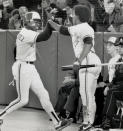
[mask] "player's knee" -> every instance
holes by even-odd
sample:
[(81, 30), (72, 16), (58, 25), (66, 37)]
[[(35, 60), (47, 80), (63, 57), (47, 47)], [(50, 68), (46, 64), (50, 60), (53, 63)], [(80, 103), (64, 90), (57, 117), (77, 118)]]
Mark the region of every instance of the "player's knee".
[(20, 102), (21, 105), (23, 106), (27, 105), (29, 100), (27, 99), (22, 99)]

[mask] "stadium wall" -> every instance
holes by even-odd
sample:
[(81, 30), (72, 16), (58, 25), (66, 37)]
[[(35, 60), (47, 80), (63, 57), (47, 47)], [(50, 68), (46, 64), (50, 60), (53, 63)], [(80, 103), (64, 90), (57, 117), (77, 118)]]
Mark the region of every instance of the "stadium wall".
[[(53, 32), (53, 33), (49, 40), (43, 42), (37, 43), (37, 60), (35, 63), (37, 69), (40, 75), (45, 87), (48, 91), (52, 102), (54, 106), (55, 105), (57, 97), (58, 90), (61, 85), (64, 78), (67, 72), (61, 71), (61, 66), (66, 65), (72, 64), (74, 61), (74, 54), (72, 46), (72, 42), (70, 37), (61, 35), (57, 32)], [(12, 74), (12, 65), (14, 62), (14, 49), (16, 40), (16, 36), (18, 32), (19, 31), (13, 31), (9, 30), (3, 31), (0, 31), (0, 73), (1, 74), (0, 81), (0, 104), (2, 105), (6, 105), (8, 104), (17, 97), (16, 88), (11, 85), (10, 87), (9, 84), (12, 80), (13, 79)], [(105, 33), (97, 32), (99, 33), (95, 33), (95, 49), (102, 62), (103, 63), (108, 61), (110, 57), (107, 53), (104, 46), (104, 41), (108, 39), (109, 36), (120, 36), (123, 35), (118, 33), (114, 34), (110, 33)], [(39, 101), (35, 95), (30, 90), (30, 100), (27, 106), (25, 107), (39, 108), (39, 109), (43, 108), (40, 105)], [(102, 75), (104, 76), (104, 80), (106, 79), (107, 75), (107, 67), (106, 67), (102, 69)]]

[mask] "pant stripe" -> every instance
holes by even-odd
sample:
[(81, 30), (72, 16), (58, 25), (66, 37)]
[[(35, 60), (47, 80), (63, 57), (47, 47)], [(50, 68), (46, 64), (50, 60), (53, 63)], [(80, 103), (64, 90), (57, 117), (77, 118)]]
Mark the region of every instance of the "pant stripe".
[(57, 122), (59, 122), (59, 120), (55, 114), (53, 113), (55, 112), (51, 112), (52, 116), (53, 115)]
[(19, 75), (18, 73), (19, 77), (18, 78), (18, 82), (19, 88), (18, 86), (19, 89), (19, 93), (18, 91), (19, 95), (18, 93), (20, 99), (15, 103), (9, 107), (6, 111), (8, 110), (13, 106), (17, 104), (21, 101), (21, 95), (20, 88), (21, 84), (20, 86), (21, 73), (21, 65), (20, 63), (18, 71)]
[[(85, 89), (86, 101), (86, 105), (88, 108), (88, 98), (87, 89), (88, 91), (87, 86), (87, 76), (88, 78), (87, 74), (88, 76), (88, 71), (86, 67), (85, 76)], [(86, 65), (88, 65), (88, 57), (86, 57)]]
[(7, 111), (3, 111), (0, 115), (1, 116), (5, 114), (6, 112)]

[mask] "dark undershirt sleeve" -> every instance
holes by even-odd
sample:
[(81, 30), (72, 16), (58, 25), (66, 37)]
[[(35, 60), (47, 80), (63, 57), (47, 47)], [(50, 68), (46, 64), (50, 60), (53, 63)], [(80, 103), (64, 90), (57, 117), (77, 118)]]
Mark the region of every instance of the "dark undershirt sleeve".
[(39, 42), (48, 40), (52, 34), (53, 29), (50, 25), (48, 22), (44, 30), (44, 31), (39, 34), (36, 40), (36, 42)]
[(64, 35), (69, 35), (70, 37), (70, 34), (68, 30), (68, 27), (64, 26), (62, 26), (61, 25), (60, 30), (59, 32)]
[(90, 36), (86, 37), (83, 39), (83, 42), (86, 44), (92, 44), (92, 37), (88, 37)]

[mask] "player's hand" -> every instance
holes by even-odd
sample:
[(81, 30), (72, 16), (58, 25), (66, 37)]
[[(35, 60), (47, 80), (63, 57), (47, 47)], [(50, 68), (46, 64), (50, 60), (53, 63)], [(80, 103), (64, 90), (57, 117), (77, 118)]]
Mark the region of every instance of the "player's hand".
[(59, 31), (61, 26), (62, 25), (57, 24), (57, 23), (50, 19), (48, 21), (52, 28), (56, 30), (57, 31)]
[(108, 85), (104, 90), (104, 96), (106, 96), (109, 90), (109, 89)]
[(50, 13), (52, 14), (56, 14), (58, 11), (59, 10), (55, 8), (51, 10)]
[(54, 28), (54, 24), (53, 20), (49, 19), (48, 22), (51, 26), (53, 28)]
[(73, 63), (73, 70), (76, 75), (79, 71), (80, 67), (80, 63), (77, 61)]
[(51, 25), (53, 21), (50, 19), (48, 21)]
[(102, 81), (103, 82), (100, 82), (98, 83), (99, 87), (103, 87), (106, 86), (106, 83)]

